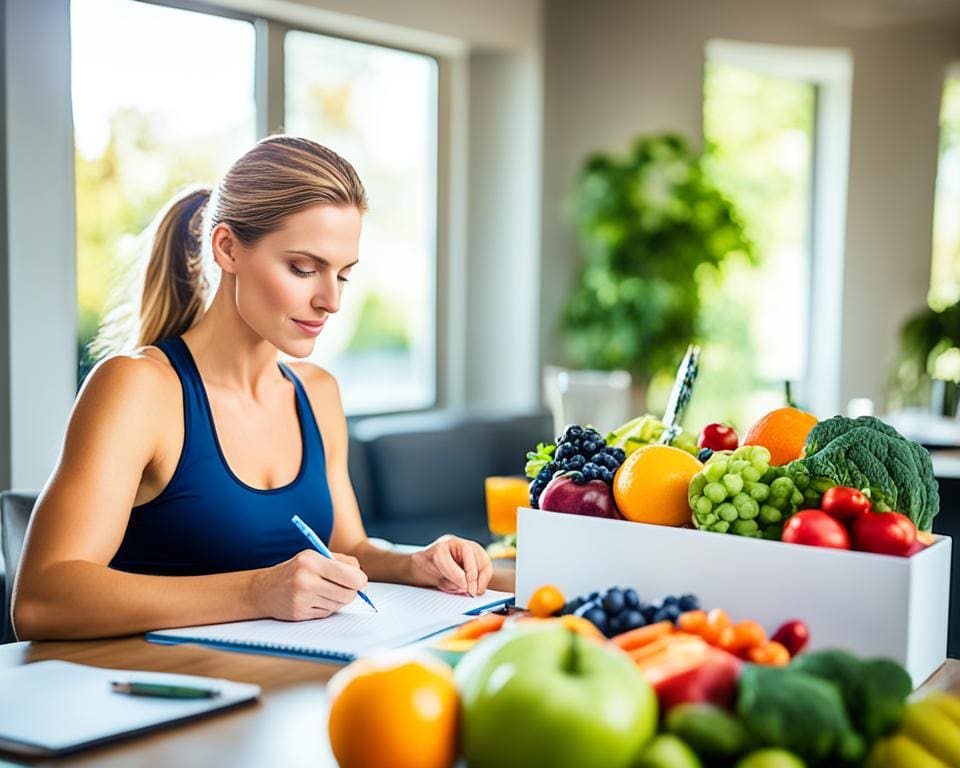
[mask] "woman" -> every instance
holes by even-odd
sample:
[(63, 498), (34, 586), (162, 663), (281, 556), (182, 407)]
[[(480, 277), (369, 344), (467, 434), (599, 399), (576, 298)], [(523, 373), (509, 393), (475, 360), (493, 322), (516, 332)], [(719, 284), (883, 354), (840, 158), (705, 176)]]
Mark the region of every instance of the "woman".
[[(277, 350), (298, 359), (309, 356), (326, 321), (338, 310), (344, 286), (357, 259), (365, 192), (352, 166), (333, 152), (307, 139), (277, 136), (261, 141), (235, 163), (214, 192), (192, 191), (171, 202), (158, 218), (143, 288), (136, 352), (108, 356), (90, 373), (76, 401), (57, 466), (38, 500), (27, 535), (15, 588), (13, 619), (19, 639), (104, 637), (169, 627), (269, 617), (296, 620), (326, 617), (352, 601), (370, 578), (475, 594), (484, 592), (492, 573), (490, 559), (477, 543), (445, 536), (412, 555), (376, 548), (366, 538), (347, 470), (347, 430), (336, 381), (329, 373), (309, 363), (280, 364)], [(313, 550), (290, 520), (298, 513), (336, 553), (332, 561)], [(211, 303), (206, 266), (218, 266), (219, 282)]]

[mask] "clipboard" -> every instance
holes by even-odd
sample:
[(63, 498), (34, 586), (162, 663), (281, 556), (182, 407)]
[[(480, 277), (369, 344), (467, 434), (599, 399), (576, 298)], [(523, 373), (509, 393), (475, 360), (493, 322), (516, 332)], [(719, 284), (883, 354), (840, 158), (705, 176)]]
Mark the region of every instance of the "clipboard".
[[(99, 668), (58, 660), (47, 660), (0, 671), (0, 751), (33, 757), (58, 756), (221, 712), (255, 701), (261, 691), (258, 685), (191, 675)], [(111, 691), (111, 682), (129, 678), (144, 682), (218, 688), (220, 696), (202, 699), (176, 699), (125, 695)]]

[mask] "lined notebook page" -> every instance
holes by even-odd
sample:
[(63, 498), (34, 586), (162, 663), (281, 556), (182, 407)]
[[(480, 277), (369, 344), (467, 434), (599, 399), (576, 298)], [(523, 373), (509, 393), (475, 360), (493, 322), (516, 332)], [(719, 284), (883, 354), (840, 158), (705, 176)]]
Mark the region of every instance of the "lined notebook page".
[(286, 622), (267, 619), (165, 630), (149, 633), (148, 639), (164, 642), (203, 642), (336, 657), (351, 658), (378, 648), (393, 647), (409, 643), (462, 623), (470, 618), (463, 615), (412, 614), (412, 615), (376, 613), (369, 609), (367, 613), (337, 613), (327, 618), (297, 622)]
[(514, 598), (511, 593), (489, 590), (483, 595), (475, 597), (444, 593), (439, 590), (376, 582), (371, 582), (364, 590), (377, 607), (377, 613), (359, 598), (339, 612), (327, 618), (298, 622), (289, 622), (266, 619), (163, 630), (148, 633), (147, 640), (164, 643), (195, 642), (304, 654), (318, 655), (347, 660), (376, 649), (395, 647), (416, 641), (465, 622), (471, 618), (468, 613), (502, 604)]
[[(512, 593), (488, 590), (482, 595), (471, 597), (467, 595), (445, 593), (436, 589), (377, 582), (370, 582), (364, 591), (376, 606), (379, 612), (392, 614), (399, 613), (466, 614), (486, 608), (504, 604), (514, 598)], [(357, 598), (341, 612), (364, 614), (374, 612), (366, 603)]]

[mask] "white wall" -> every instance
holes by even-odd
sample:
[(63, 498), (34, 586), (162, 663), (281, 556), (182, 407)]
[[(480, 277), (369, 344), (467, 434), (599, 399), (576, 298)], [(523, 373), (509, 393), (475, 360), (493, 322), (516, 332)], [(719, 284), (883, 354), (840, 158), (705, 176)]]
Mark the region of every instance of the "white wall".
[(835, 331), (840, 337), (841, 378), (835, 406), (838, 410), (852, 396), (868, 396), (882, 403), (889, 365), (895, 352), (897, 329), (907, 314), (923, 305), (929, 283), (934, 184), (937, 155), (937, 120), (944, 73), (949, 62), (960, 59), (960, 5), (946, 2), (926, 9), (952, 14), (940, 19), (916, 18), (916, 4), (769, 0), (612, 0), (588, 4), (573, 0), (552, 0), (545, 7), (544, 205), (542, 295), (544, 360), (560, 359), (560, 345), (547, 322), (555, 318), (570, 288), (578, 260), (572, 229), (563, 215), (562, 204), (585, 155), (596, 150), (625, 149), (631, 138), (642, 133), (676, 129), (700, 141), (704, 48), (710, 38), (781, 44), (847, 48), (853, 53), (854, 70), (845, 263), (843, 269), (843, 314)]
[(7, 219), (7, 282), (6, 311), (2, 327), (9, 348), (4, 386), (9, 399), (0, 405), (10, 410), (9, 435), (0, 434), (0, 459), (9, 487), (35, 489), (43, 485), (54, 463), (75, 393), (77, 364), (73, 146), (69, 77), (70, 57), (68, 0), (37, 0), (33, 2), (5, 2), (5, 33), (2, 50), (5, 84), (6, 181), (5, 200)]

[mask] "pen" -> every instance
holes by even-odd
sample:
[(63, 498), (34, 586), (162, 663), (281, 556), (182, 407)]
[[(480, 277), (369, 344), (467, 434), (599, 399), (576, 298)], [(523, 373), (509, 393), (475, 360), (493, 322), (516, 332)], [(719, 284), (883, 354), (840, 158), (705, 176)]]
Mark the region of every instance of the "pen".
[[(325, 557), (329, 559), (333, 559), (333, 555), (323, 542), (316, 534), (298, 515), (294, 515), (292, 521), (314, 547)], [(368, 596), (362, 591), (358, 591), (359, 597), (365, 601), (373, 610), (378, 612), (376, 607)]]
[(221, 692), (217, 689), (205, 688), (181, 685), (159, 684), (134, 681), (112, 681), (111, 686), (113, 692), (132, 695), (166, 698), (188, 699), (211, 698), (219, 696)]

